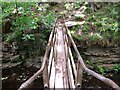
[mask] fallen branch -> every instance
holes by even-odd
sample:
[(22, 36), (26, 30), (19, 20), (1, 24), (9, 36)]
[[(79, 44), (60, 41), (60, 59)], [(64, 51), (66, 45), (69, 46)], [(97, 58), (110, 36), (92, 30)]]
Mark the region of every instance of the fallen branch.
[(65, 25), (68, 27), (79, 25), (81, 25), (85, 23), (85, 21), (80, 22), (76, 21), (69, 21), (65, 22)]

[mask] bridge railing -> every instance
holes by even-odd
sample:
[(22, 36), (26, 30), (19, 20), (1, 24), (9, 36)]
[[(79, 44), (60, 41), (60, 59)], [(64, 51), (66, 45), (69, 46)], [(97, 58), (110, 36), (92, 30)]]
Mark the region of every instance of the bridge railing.
[(23, 89), (28, 87), (36, 78), (37, 80), (37, 77), (43, 73), (44, 85), (44, 87), (49, 87), (49, 83), (48, 79), (49, 81), (48, 68), (48, 58), (49, 52), (51, 48), (52, 45), (53, 47), (53, 37), (55, 32), (56, 22), (58, 18), (55, 20), (55, 23), (51, 32), (51, 34), (50, 34), (48, 43), (46, 49), (42, 62), (42, 64), (40, 65), (42, 65), (40, 69), (41, 70), (39, 70), (30, 78), (21, 85), (18, 89), (19, 90), (23, 90)]
[[(74, 41), (70, 33), (70, 32), (66, 26), (64, 20), (63, 21), (65, 29), (64, 34), (65, 32), (64, 37), (64, 39), (66, 55), (66, 59), (68, 60), (67, 63), (68, 67), (69, 79), (71, 82), (70, 81), (70, 86), (73, 88), (77, 87), (81, 87), (82, 82), (83, 70), (91, 75), (105, 83), (109, 86), (113, 88), (118, 89), (119, 87), (116, 83), (109, 79), (91, 70), (86, 67), (82, 58), (81, 55), (80, 55), (75, 43), (74, 42)], [(42, 65), (39, 71), (36, 72), (32, 77), (22, 84), (18, 90), (21, 90), (28, 87), (36, 78), (37, 80), (37, 77), (43, 73), (44, 87), (49, 87), (50, 85), (48, 84), (53, 83), (55, 82), (50, 82), (50, 77), (54, 77), (55, 76), (50, 76), (52, 66), (54, 62), (55, 59), (56, 61), (56, 48), (55, 44), (57, 39), (55, 38), (57, 37), (56, 32), (56, 22), (58, 18), (57, 18), (55, 22), (55, 27), (54, 25), (50, 35), (48, 43), (46, 49), (43, 59)], [(76, 68), (74, 60), (70, 46), (72, 45), (77, 55), (78, 60), (77, 61), (77, 70)], [(74, 79), (73, 77), (72, 75), (74, 75)], [(75, 82), (75, 87), (74, 85)], [(48, 57), (49, 55), (49, 59)], [(72, 72), (71, 70), (72, 68)]]
[[(71, 35), (70, 30), (69, 31), (65, 24), (65, 20), (64, 23), (64, 25), (66, 29), (69, 42), (71, 42), (73, 47), (74, 47), (74, 49), (77, 55), (78, 60), (77, 65), (77, 75), (75, 69), (74, 72), (76, 76), (75, 75), (76, 79), (75, 82), (76, 80), (76, 87), (81, 87), (82, 78), (82, 74), (83, 70), (89, 74), (93, 76), (106, 84), (111, 87), (115, 89), (120, 90), (120, 87), (114, 82), (110, 79), (103, 76), (93, 71), (86, 67), (86, 66), (80, 54), (74, 41)], [(73, 58), (72, 55), (71, 57)]]

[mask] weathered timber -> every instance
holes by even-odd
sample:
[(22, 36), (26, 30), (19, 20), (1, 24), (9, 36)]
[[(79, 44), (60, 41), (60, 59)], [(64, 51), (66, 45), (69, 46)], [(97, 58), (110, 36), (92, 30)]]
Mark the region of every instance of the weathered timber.
[(40, 70), (38, 71), (30, 78), (24, 83), (22, 84), (18, 90), (23, 90), (23, 89), (28, 87), (28, 85), (29, 85), (42, 73), (45, 67), (46, 62), (47, 58), (46, 59), (49, 49), (48, 47), (47, 47), (45, 55), (43, 59), (43, 62)]
[[(22, 90), (22, 89), (26, 88), (38, 77), (43, 71), (44, 70), (47, 59), (48, 54), (50, 49), (50, 47), (52, 40), (54, 32), (55, 26), (54, 26), (52, 31), (51, 32), (48, 43), (46, 49), (43, 60), (42, 65), (40, 69), (41, 70), (39, 70), (30, 78), (19, 87), (18, 90)], [(57, 19), (56, 20), (57, 22)]]
[(68, 57), (68, 70), (69, 80), (70, 88), (74, 89), (75, 87), (73, 75), (72, 68), (70, 63), (70, 59)]
[[(77, 54), (78, 58), (79, 61), (83, 69), (88, 73), (98, 79), (105, 83), (109, 86), (116, 89), (120, 88), (117, 84), (110, 79), (103, 76), (91, 70), (86, 67), (80, 54), (79, 53), (78, 49), (77, 48), (71, 35), (69, 29), (68, 31), (68, 35), (70, 38), (73, 46)], [(68, 29), (67, 26), (66, 29)]]
[[(25, 88), (34, 81), (37, 77), (39, 75), (43, 72), (43, 75), (44, 87), (52, 88), (56, 90), (57, 88), (61, 88), (65, 89), (70, 88), (75, 89), (77, 87), (81, 87), (83, 71), (84, 70), (91, 75), (105, 83), (109, 86), (110, 86), (115, 89), (119, 89), (119, 87), (116, 83), (109, 79), (91, 70), (86, 67), (82, 58), (77, 48), (71, 35), (69, 30), (68, 29), (65, 24), (64, 19), (57, 19), (59, 20), (55, 22), (55, 26), (53, 28), (52, 32), (51, 32), (49, 40), (47, 45), (45, 54), (44, 56), (42, 65), (40, 70), (36, 73), (29, 79), (24, 83), (21, 86), (18, 90)], [(77, 71), (76, 69), (73, 56), (72, 57), (72, 52), (70, 48), (71, 44), (72, 45), (74, 49), (77, 54), (78, 59), (77, 66)], [(47, 59), (48, 57), (49, 54), (49, 59)], [(50, 55), (49, 53), (50, 50)]]
[(50, 77), (50, 71), (52, 66), (53, 54), (53, 48), (52, 46), (49, 59), (48, 70), (48, 74)]
[(77, 77), (77, 73), (75, 64), (72, 54), (70, 47), (69, 46), (69, 51), (70, 59), (72, 64), (73, 72), (75, 76), (76, 79)]
[(79, 61), (77, 63), (77, 76), (75, 82), (76, 80), (76, 87), (77, 87), (81, 88), (82, 86), (82, 79), (83, 73), (83, 69)]
[(67, 82), (66, 84), (67, 79), (66, 74), (67, 76), (66, 69), (66, 61), (65, 54), (64, 43), (64, 39), (62, 29), (63, 28), (59, 26), (58, 28), (57, 26), (57, 57), (55, 63), (56, 76), (55, 81), (55, 88), (68, 88)]
[(54, 88), (55, 86), (55, 64), (54, 57), (52, 61), (51, 73), (50, 74), (50, 78), (49, 82), (50, 88)]
[(43, 71), (43, 77), (44, 87), (47, 88), (49, 87), (49, 83), (48, 79), (49, 81), (48, 72), (48, 58), (45, 65), (45, 69)]

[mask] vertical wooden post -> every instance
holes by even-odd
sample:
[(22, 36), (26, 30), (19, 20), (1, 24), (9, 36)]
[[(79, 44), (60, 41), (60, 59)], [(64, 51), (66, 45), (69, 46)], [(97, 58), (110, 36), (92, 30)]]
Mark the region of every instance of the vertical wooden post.
[(57, 57), (56, 47), (57, 45), (57, 40), (58, 42), (57, 37), (57, 30), (55, 28), (55, 36), (53, 49), (53, 56), (55, 61)]
[(75, 85), (73, 77), (72, 68), (70, 63), (70, 59), (68, 57), (68, 63), (67, 61), (68, 68), (68, 72), (69, 80), (70, 88), (75, 89)]
[(77, 72), (74, 60), (72, 54), (70, 47), (69, 48), (69, 55), (71, 62), (73, 70), (74, 76), (75, 74), (75, 80), (77, 77)]
[(49, 58), (48, 71), (48, 75), (50, 78), (50, 74), (51, 72), (50, 73), (51, 70), (53, 57), (53, 47), (51, 47), (51, 50)]
[(53, 57), (51, 70), (49, 83), (50, 90), (53, 89), (54, 89), (55, 85), (55, 67), (54, 63), (55, 65), (54, 59)]
[(55, 73), (55, 62), (57, 54), (56, 55), (56, 51), (57, 37), (57, 33), (56, 28), (54, 32), (53, 43), (53, 48), (52, 46), (53, 50), (53, 53), (51, 66), (51, 70), (49, 71), (51, 71), (50, 75), (49, 84), (50, 90), (54, 89), (55, 85), (55, 76), (56, 78)]
[(44, 86), (45, 88), (49, 88), (49, 84), (48, 71), (48, 62), (47, 61), (49, 60), (46, 60), (45, 68), (43, 72), (43, 76)]
[(68, 35), (67, 33), (68, 40), (68, 44), (69, 48), (71, 45), (71, 41), (69, 36)]
[(76, 87), (77, 87), (81, 88), (82, 84), (82, 81), (83, 69), (79, 61), (77, 63), (77, 74), (76, 83)]

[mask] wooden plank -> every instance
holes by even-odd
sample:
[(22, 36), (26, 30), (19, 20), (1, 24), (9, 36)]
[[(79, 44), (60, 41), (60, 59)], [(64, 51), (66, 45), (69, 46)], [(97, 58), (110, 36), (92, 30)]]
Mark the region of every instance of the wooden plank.
[(72, 54), (70, 47), (69, 46), (69, 51), (70, 59), (72, 64), (73, 72), (75, 76), (76, 79), (77, 77), (77, 73), (75, 64)]
[[(54, 55), (54, 59), (56, 60), (57, 57), (57, 33), (55, 34), (55, 43), (53, 47), (53, 52), (55, 53), (53, 55)], [(56, 31), (57, 32), (57, 31)]]
[(67, 64), (68, 56), (68, 47), (66, 41), (64, 45), (65, 45), (65, 54), (66, 62)]
[[(65, 71), (64, 75), (65, 73), (64, 77), (65, 75), (64, 82), (64, 86), (65, 88), (69, 88), (69, 84), (68, 71), (68, 64), (67, 66), (68, 58), (68, 49), (67, 44), (65, 40), (65, 37), (64, 40), (65, 41), (64, 44), (64, 49), (65, 57), (64, 61), (65, 65), (64, 66)], [(64, 34), (64, 36), (65, 36), (65, 35)]]
[(83, 73), (83, 69), (80, 63), (79, 62), (78, 60), (77, 67), (77, 74), (76, 83), (76, 87), (77, 87), (81, 88), (82, 86), (82, 79)]
[(55, 43), (55, 34), (54, 32), (53, 38), (51, 42), (51, 47), (53, 47)]
[(75, 89), (75, 85), (73, 77), (72, 68), (70, 63), (70, 59), (68, 57), (68, 64), (67, 62), (68, 66), (68, 70), (69, 80), (70, 88)]
[(44, 87), (47, 88), (49, 87), (49, 83), (48, 79), (49, 81), (48, 74), (48, 63), (46, 61), (45, 68), (43, 71), (43, 77)]
[(64, 61), (66, 66), (65, 67), (66, 71), (65, 69), (66, 73), (64, 82), (65, 84), (65, 88), (69, 88), (69, 82), (68, 69), (68, 64), (67, 66), (68, 58), (68, 49), (67, 42), (66, 38), (67, 40), (66, 34), (66, 30), (64, 26), (63, 30), (63, 34), (64, 38), (63, 37), (64, 43), (64, 47), (65, 57), (65, 61)]
[(55, 88), (64, 88), (63, 85), (63, 76), (62, 67), (63, 57), (64, 59), (63, 52), (63, 39), (61, 29), (59, 26), (57, 29), (57, 56), (55, 66), (56, 75), (55, 78)]
[(49, 77), (50, 76), (50, 72), (52, 64), (53, 56), (53, 48), (52, 46), (50, 53), (49, 59), (48, 72)]
[(54, 88), (55, 86), (54, 87), (55, 83), (55, 64), (54, 57), (52, 61), (51, 73), (50, 74), (50, 78), (49, 82), (50, 88)]
[(64, 88), (63, 85), (63, 77), (62, 68), (56, 66), (55, 69), (56, 67), (55, 72), (56, 70), (55, 82), (55, 86), (56, 90), (58, 88)]
[(66, 41), (68, 45), (68, 38), (66, 33), (65, 37), (66, 35)]

